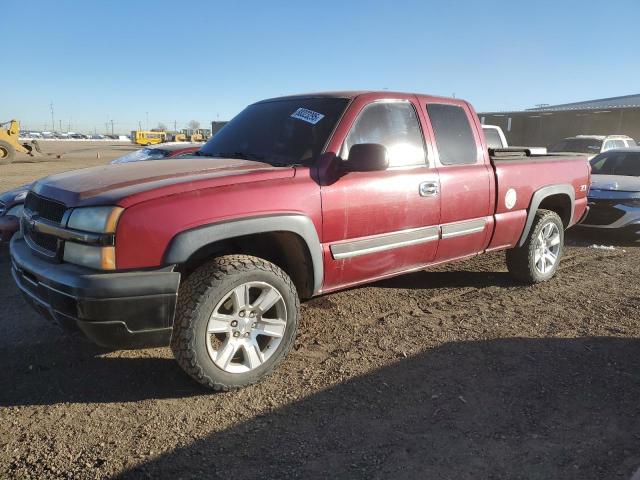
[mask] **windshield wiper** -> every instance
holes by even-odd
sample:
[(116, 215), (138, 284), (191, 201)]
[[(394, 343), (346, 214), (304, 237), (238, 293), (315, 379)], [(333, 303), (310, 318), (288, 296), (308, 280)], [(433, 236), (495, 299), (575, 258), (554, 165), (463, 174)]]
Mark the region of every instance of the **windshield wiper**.
[(205, 153), (197, 152), (197, 154), (204, 156), (216, 158), (227, 158), (248, 160), (257, 161), (270, 164), (270, 165), (280, 167), (287, 167), (300, 166), (303, 164), (288, 162), (278, 162), (270, 159), (268, 155), (264, 155), (244, 152), (229, 152)]
[(263, 155), (256, 154), (243, 152), (220, 152), (215, 154), (211, 154), (211, 156), (223, 158), (228, 158), (250, 160), (263, 161), (266, 157)]
[(205, 153), (201, 151), (197, 151), (192, 154), (195, 156), (212, 157), (214, 157), (214, 155), (212, 154)]

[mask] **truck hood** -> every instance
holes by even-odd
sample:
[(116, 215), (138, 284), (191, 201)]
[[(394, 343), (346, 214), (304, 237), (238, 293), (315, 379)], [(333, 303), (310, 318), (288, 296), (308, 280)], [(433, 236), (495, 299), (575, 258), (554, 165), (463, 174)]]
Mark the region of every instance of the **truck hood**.
[(125, 207), (157, 197), (196, 190), (234, 184), (290, 177), (295, 176), (295, 169), (291, 167), (275, 167), (267, 163), (236, 159), (183, 157), (175, 160), (151, 161), (100, 166), (57, 174), (40, 180), (33, 185), (32, 190), (41, 196), (59, 201), (70, 207), (98, 205), (120, 205)]
[(610, 175), (602, 175), (596, 174), (592, 176), (591, 190), (619, 191), (634, 192), (640, 192), (640, 178), (632, 176)]

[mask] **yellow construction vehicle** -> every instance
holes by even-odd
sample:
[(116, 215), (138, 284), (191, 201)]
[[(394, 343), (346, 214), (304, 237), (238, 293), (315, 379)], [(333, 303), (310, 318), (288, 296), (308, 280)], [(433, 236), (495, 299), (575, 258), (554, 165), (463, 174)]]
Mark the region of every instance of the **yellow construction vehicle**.
[(0, 165), (10, 163), (13, 161), (16, 152), (32, 155), (34, 147), (38, 150), (37, 142), (33, 145), (25, 144), (27, 143), (21, 144), (19, 141), (20, 126), (18, 120), (12, 120), (4, 123), (0, 123)]

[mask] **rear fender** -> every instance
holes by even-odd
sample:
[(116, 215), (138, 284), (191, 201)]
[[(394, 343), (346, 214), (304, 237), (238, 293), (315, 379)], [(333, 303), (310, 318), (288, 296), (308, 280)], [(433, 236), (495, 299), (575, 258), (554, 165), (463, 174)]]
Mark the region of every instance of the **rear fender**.
[(559, 184), (544, 187), (534, 192), (528, 211), (527, 218), (523, 232), (518, 245), (520, 247), (524, 245), (528, 236), (533, 223), (536, 212), (539, 208), (540, 204), (547, 198), (553, 195), (567, 195), (570, 201), (570, 219), (568, 225), (573, 225), (574, 221), (573, 217), (575, 204), (575, 192), (573, 186), (568, 184)]

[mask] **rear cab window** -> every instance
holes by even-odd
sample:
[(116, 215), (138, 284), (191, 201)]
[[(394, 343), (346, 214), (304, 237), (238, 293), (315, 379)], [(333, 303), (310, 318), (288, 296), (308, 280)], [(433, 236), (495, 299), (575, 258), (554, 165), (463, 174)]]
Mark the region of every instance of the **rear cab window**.
[(467, 113), (463, 108), (457, 105), (436, 103), (427, 103), (426, 108), (435, 136), (435, 141), (441, 165), (467, 165), (476, 164), (478, 160), (477, 145)]

